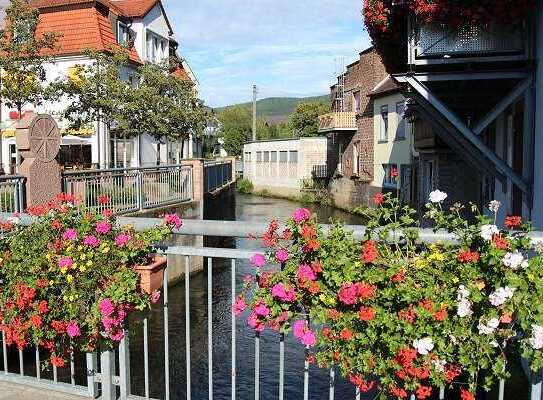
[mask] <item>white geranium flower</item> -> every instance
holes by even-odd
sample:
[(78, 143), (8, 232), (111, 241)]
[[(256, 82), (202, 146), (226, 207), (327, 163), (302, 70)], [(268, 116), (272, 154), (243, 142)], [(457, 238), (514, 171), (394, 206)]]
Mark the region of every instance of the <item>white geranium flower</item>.
[(473, 314), (472, 308), (472, 304), (469, 300), (465, 299), (463, 299), (458, 302), (457, 307), (457, 315), (462, 318), (470, 316)]
[(520, 268), (524, 268), (528, 265), (523, 255), (517, 250), (513, 251), (515, 252), (510, 252), (506, 253), (502, 260), (504, 265), (514, 270), (516, 270)]
[(481, 235), (481, 237), (485, 240), (490, 241), (495, 234), (499, 234), (500, 233), (499, 228), (495, 225), (482, 225), (480, 229)]
[(489, 210), (495, 213), (498, 212), (499, 208), (500, 208), (501, 204), (500, 202), (496, 200), (491, 200), (488, 206)]
[(543, 348), (543, 326), (535, 325), (535, 323), (532, 327), (533, 331), (532, 330), (532, 335), (528, 340), (533, 349), (538, 350)]
[(496, 330), (500, 323), (499, 319), (495, 318), (491, 318), (486, 324), (479, 321), (478, 328), (480, 334), (488, 335), (492, 334)]
[(433, 360), (432, 363), (437, 372), (444, 372), (445, 370), (445, 365), (448, 363), (444, 360), (436, 359), (437, 360)]
[(417, 351), (418, 353), (422, 355), (426, 355), (433, 350), (434, 346), (434, 345), (433, 341), (431, 337), (426, 337), (421, 339), (415, 340), (413, 342), (413, 346)]
[(458, 292), (457, 299), (460, 300), (468, 298), (470, 294), (469, 290), (463, 285), (460, 285), (458, 288)]
[(448, 196), (447, 193), (443, 192), (439, 190), (434, 190), (436, 191), (432, 191), (429, 195), (429, 201), (433, 203), (440, 203), (444, 201)]
[(515, 289), (507, 286), (505, 287), (501, 287), (489, 295), (489, 300), (491, 304), (497, 307), (502, 305), (513, 296)]

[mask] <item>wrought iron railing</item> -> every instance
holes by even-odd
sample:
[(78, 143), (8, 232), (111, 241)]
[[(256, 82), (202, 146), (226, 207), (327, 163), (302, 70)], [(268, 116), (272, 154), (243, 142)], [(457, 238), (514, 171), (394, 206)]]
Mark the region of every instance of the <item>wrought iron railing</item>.
[(25, 178), (17, 175), (5, 175), (0, 177), (0, 212), (16, 213), (24, 211), (24, 188)]
[(233, 181), (233, 164), (231, 160), (227, 160), (225, 161), (206, 161), (204, 164), (204, 189), (205, 193), (209, 193), (221, 188), (226, 185)]
[[(149, 316), (145, 315), (142, 322), (143, 336), (143, 397), (135, 395), (131, 392), (133, 374), (131, 370), (130, 335), (126, 335), (115, 351), (104, 351), (98, 354), (75, 355), (67, 367), (62, 369), (53, 368), (52, 377), (39, 373), (40, 351), (35, 349), (35, 370), (33, 374), (25, 373), (24, 354), (18, 350), (18, 367), (14, 368), (8, 361), (8, 351), (2, 334), (3, 369), (0, 373), (0, 382), (5, 381), (93, 398), (99, 396), (103, 400), (151, 398), (152, 390), (150, 376), (149, 348), (150, 332)], [(192, 259), (197, 257), (207, 259), (206, 300), (207, 325), (205, 329), (207, 338), (207, 373), (197, 378), (207, 381), (208, 400), (214, 398), (214, 387), (213, 344), (214, 327), (213, 323), (214, 301), (213, 282), (217, 258), (229, 260), (230, 274), (230, 306), (234, 304), (236, 297), (237, 278), (236, 269), (240, 261), (251, 257), (255, 250), (200, 247), (171, 246), (162, 249), (170, 257), (184, 257), (184, 277), (190, 276)], [(267, 226), (263, 223), (250, 223), (243, 222), (186, 220), (177, 234), (190, 235), (208, 235), (228, 237), (259, 237)], [(172, 366), (171, 358), (172, 352), (183, 351), (170, 345), (170, 328), (169, 319), (171, 315), (169, 295), (171, 266), (169, 262), (164, 273), (162, 302), (164, 353), (159, 355), (163, 360), (163, 399), (168, 400), (174, 397), (171, 392), (172, 383), (171, 379), (173, 368), (182, 368), (179, 364)], [(192, 322), (191, 317), (195, 311), (191, 307), (191, 279), (184, 279), (185, 365), (184, 370), (186, 399), (191, 399), (195, 375), (192, 370), (191, 331)], [(239, 397), (237, 380), (240, 367), (247, 369), (248, 365), (239, 365), (238, 361), (236, 320), (232, 309), (230, 317), (231, 336), (221, 340), (229, 340), (231, 352), (229, 397), (234, 400)], [(261, 391), (261, 362), (263, 354), (261, 337), (257, 332), (254, 336), (254, 399), (266, 398)], [(285, 336), (280, 334), (277, 346), (279, 354), (276, 381), (278, 396), (272, 396), (283, 400), (285, 393)], [(160, 220), (148, 218), (122, 218), (117, 222), (132, 225), (139, 231), (159, 224)], [(445, 232), (434, 233), (430, 230), (421, 230), (421, 239), (427, 241), (454, 240), (454, 236)], [(303, 362), (303, 399), (308, 400), (311, 375), (307, 358)], [(541, 379), (534, 379), (526, 391), (531, 393), (531, 400), (541, 400)], [(328, 371), (329, 383), (329, 399), (334, 400), (336, 391), (336, 378), (334, 368)], [(363, 237), (365, 230), (363, 226), (349, 226), (355, 237)], [(533, 241), (543, 243), (543, 232), (535, 232), (530, 235)], [(76, 370), (85, 369), (85, 381), (78, 383), (76, 379)], [(352, 398), (359, 400), (361, 396), (360, 391), (352, 387)], [(504, 383), (499, 385), (499, 400), (504, 398)], [(21, 223), (28, 224), (32, 218), (21, 215)], [(439, 399), (445, 399), (445, 390), (440, 390)], [(328, 232), (331, 227), (323, 224), (323, 231)], [(10, 216), (4, 213), (0, 218)]]
[(120, 214), (185, 202), (193, 199), (193, 172), (191, 166), (172, 165), (141, 168), (126, 168), (63, 172), (63, 191), (74, 196), (83, 202), (85, 206), (96, 209), (112, 209), (115, 213)]

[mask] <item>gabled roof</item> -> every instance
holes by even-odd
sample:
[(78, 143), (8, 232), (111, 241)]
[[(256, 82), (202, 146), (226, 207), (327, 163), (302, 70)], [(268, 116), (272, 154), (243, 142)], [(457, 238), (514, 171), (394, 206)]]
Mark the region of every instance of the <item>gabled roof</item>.
[(117, 7), (121, 10), (123, 16), (130, 17), (142, 17), (146, 15), (160, 0), (109, 0)]
[(389, 74), (384, 79), (375, 86), (371, 93), (368, 94), (368, 96), (377, 96), (384, 95), (400, 91), (401, 87)]
[[(108, 15), (109, 9), (107, 1), (63, 0), (34, 0), (33, 5), (40, 8), (39, 22), (36, 33), (39, 35), (45, 32), (54, 32), (60, 35), (57, 42), (55, 51), (50, 52), (54, 55), (71, 55), (82, 54), (87, 48), (99, 51), (108, 51), (121, 48), (117, 41)], [(141, 64), (142, 61), (133, 47), (129, 52), (129, 59), (133, 62)]]

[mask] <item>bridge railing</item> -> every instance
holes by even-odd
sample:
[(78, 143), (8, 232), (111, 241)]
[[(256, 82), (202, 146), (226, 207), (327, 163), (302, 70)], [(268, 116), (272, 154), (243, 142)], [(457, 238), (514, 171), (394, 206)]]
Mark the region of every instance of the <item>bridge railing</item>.
[(193, 172), (191, 166), (172, 165), (140, 168), (122, 168), (63, 172), (63, 192), (76, 196), (87, 207), (100, 210), (107, 208), (112, 209), (116, 214), (120, 214), (189, 201), (193, 199)]
[[(116, 350), (83, 355), (77, 359), (84, 365), (77, 365), (73, 357), (69, 366), (61, 369), (54, 368), (52, 379), (39, 374), (40, 351), (36, 348), (36, 371), (34, 375), (25, 374), (23, 352), (19, 351), (19, 368), (8, 365), (7, 349), (3, 335), (3, 369), (0, 373), (0, 381), (7, 381), (94, 398), (98, 396), (103, 400), (151, 398), (151, 392), (157, 389), (150, 384), (151, 365), (149, 360), (150, 350), (150, 332), (149, 316), (143, 315), (143, 396), (133, 394), (131, 381), (134, 375), (131, 370), (130, 334), (126, 334)], [(207, 358), (207, 376), (200, 374), (197, 379), (207, 380), (208, 399), (212, 400), (214, 391), (214, 373), (218, 370), (213, 366), (214, 300), (213, 279), (219, 259), (229, 260), (230, 276), (230, 306), (234, 305), (236, 298), (236, 289), (242, 278), (236, 271), (241, 261), (249, 259), (256, 250), (200, 247), (170, 246), (162, 250), (169, 256), (179, 256), (185, 259), (184, 277), (190, 276), (192, 258), (205, 256), (207, 273), (206, 296), (207, 327), (198, 327), (200, 332), (204, 331), (207, 338), (207, 355), (191, 353), (191, 344), (196, 339), (191, 337), (192, 318), (196, 312), (191, 305), (191, 279), (184, 279), (184, 291), (185, 349), (181, 350), (170, 345), (171, 338), (169, 319), (170, 314), (169, 279), (173, 266), (169, 262), (164, 272), (162, 302), (155, 306), (162, 308), (164, 351), (162, 357), (163, 390), (161, 399), (167, 400), (171, 399), (171, 378), (174, 367), (178, 372), (182, 365), (171, 363), (171, 353), (177, 351), (184, 351), (185, 398), (190, 400), (195, 376), (191, 368), (193, 355), (198, 359)], [(238, 361), (236, 319), (231, 306), (231, 335), (220, 339), (230, 341), (231, 358), (230, 363), (230, 399), (236, 400), (239, 395), (237, 380), (240, 370), (250, 368), (254, 378), (254, 398), (268, 400), (261, 388), (261, 371), (263, 356), (262, 339), (257, 331), (254, 335), (254, 366), (240, 365)], [(242, 222), (185, 220), (182, 228), (174, 233), (185, 235), (208, 235), (240, 238), (261, 237), (267, 224)], [(276, 343), (278, 354), (277, 377), (278, 399), (283, 400), (285, 389), (285, 335), (279, 335)], [(161, 223), (159, 219), (120, 217), (118, 223), (133, 225), (136, 230), (143, 230)], [(454, 241), (456, 237), (446, 232), (433, 233), (429, 230), (421, 230), (421, 239), (428, 242), (443, 241)], [(303, 362), (303, 400), (309, 400), (310, 369), (306, 358)], [(531, 393), (531, 400), (541, 400), (541, 379), (534, 379), (526, 391)], [(329, 379), (329, 399), (335, 399), (336, 370), (332, 368), (327, 371)], [(365, 232), (364, 226), (347, 226), (356, 238), (361, 238)], [(77, 383), (75, 377), (77, 368), (85, 368), (86, 382)], [(543, 242), (543, 232), (533, 232), (530, 236), (534, 242)], [(353, 387), (352, 399), (360, 400), (361, 392)], [(499, 398), (504, 399), (504, 382), (499, 385)], [(21, 223), (28, 224), (32, 220), (26, 216), (21, 216)], [(322, 225), (323, 231), (327, 232), (332, 228), (328, 225)], [(445, 399), (445, 391), (441, 390), (439, 399)], [(159, 332), (161, 328), (153, 327), (153, 335)], [(226, 364), (220, 368), (229, 368)], [(196, 310), (200, 315), (203, 310)], [(10, 215), (4, 214), (0, 219)], [(198, 386), (202, 387), (201, 380)]]
[(213, 192), (218, 189), (232, 182), (233, 178), (233, 162), (230, 160), (226, 160), (224, 161), (206, 161), (204, 164), (204, 192), (207, 193)]
[(24, 187), (25, 179), (23, 176), (15, 175), (5, 175), (0, 177), (0, 212), (15, 213), (22, 212), (24, 209)]

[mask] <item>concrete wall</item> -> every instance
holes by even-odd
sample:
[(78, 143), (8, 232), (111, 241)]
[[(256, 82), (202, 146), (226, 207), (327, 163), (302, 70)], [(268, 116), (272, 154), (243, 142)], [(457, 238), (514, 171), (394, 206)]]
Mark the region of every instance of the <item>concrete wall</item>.
[[(374, 187), (382, 187), (386, 175), (382, 164), (397, 164), (399, 173), (402, 165), (407, 165), (411, 164), (413, 153), (413, 139), (411, 125), (404, 120), (396, 111), (396, 104), (405, 100), (401, 93), (394, 93), (374, 99), (374, 117), (373, 121), (374, 125), (374, 177), (370, 185)], [(388, 137), (386, 141), (380, 141), (381, 121), (381, 106), (388, 105)], [(397, 130), (401, 122), (405, 128), (405, 139), (396, 139)]]
[[(253, 142), (244, 145), (244, 177), (251, 180), (256, 190), (266, 189), (271, 191), (280, 190), (284, 194), (290, 195), (297, 194), (301, 188), (302, 181), (311, 179), (313, 166), (323, 166), (327, 164), (327, 139), (323, 137), (307, 138)], [(261, 162), (257, 162), (258, 153), (261, 154)], [(297, 152), (297, 159), (294, 159), (293, 152)]]

